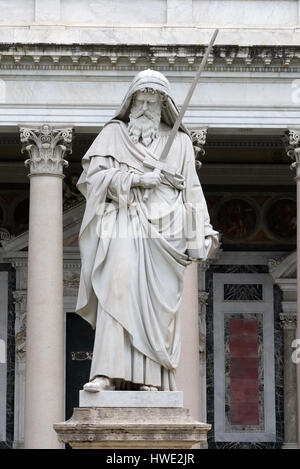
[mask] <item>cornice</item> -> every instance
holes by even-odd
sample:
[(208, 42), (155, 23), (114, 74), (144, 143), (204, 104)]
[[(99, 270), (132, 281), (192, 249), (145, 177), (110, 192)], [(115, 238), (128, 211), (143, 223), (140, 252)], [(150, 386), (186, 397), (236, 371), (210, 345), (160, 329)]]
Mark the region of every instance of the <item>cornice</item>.
[[(45, 71), (49, 70), (76, 71), (107, 71), (111, 70), (130, 71), (138, 71), (150, 66), (158, 70), (179, 71), (193, 71), (197, 69), (205, 51), (205, 47), (197, 45), (156, 46), (138, 45), (57, 45), (41, 44), (32, 45), (28, 44), (0, 44), (0, 70), (38, 70)], [(255, 46), (249, 47), (230, 45), (224, 46), (215, 46), (213, 51), (209, 56), (206, 68), (207, 71), (262, 72), (300, 72), (300, 46)]]

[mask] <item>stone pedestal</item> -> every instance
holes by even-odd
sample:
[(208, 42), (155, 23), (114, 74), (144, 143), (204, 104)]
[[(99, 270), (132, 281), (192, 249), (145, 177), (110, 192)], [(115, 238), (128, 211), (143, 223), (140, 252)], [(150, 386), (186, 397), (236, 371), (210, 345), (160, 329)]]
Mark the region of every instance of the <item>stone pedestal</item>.
[(80, 401), (82, 406), (93, 400), (93, 407), (85, 407), (75, 408), (72, 418), (66, 422), (55, 424), (54, 428), (60, 441), (70, 444), (73, 449), (188, 449), (199, 443), (205, 446), (210, 425), (195, 421), (190, 415), (189, 410), (182, 407), (182, 392), (158, 392), (108, 391), (92, 394), (81, 391)]

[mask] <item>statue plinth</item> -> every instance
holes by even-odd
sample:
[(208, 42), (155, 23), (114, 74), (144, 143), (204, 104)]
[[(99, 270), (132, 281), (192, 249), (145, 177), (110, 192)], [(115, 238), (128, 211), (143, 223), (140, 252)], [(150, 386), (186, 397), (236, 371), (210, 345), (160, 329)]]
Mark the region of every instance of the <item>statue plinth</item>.
[[(81, 407), (75, 408), (72, 418), (65, 422), (55, 424), (54, 428), (58, 435), (59, 440), (70, 445), (73, 449), (189, 449), (199, 443), (205, 447), (207, 439), (207, 433), (211, 426), (207, 424), (196, 421), (191, 417), (188, 409), (182, 407), (182, 392), (128, 391), (105, 391), (93, 394), (81, 391), (80, 403)], [(93, 406), (82, 406), (92, 400)], [(149, 405), (145, 405), (148, 399)]]

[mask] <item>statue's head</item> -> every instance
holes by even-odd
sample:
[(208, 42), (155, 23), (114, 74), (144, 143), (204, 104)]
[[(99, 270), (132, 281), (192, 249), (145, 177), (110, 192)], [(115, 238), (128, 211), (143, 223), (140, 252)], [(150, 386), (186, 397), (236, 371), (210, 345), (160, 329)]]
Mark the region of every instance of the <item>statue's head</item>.
[[(120, 107), (113, 119), (121, 120), (128, 124), (128, 128), (131, 139), (135, 142), (141, 141), (144, 145), (148, 146), (158, 134), (159, 125), (160, 121), (172, 128), (179, 111), (172, 97), (169, 82), (163, 74), (154, 70), (148, 69), (138, 73), (132, 81)], [(188, 131), (182, 123), (180, 129), (189, 135)]]
[(132, 96), (129, 118), (128, 128), (129, 134), (133, 142), (136, 143), (140, 140), (147, 147), (158, 135), (159, 124), (161, 119), (162, 104), (166, 101), (167, 97), (170, 93), (170, 87), (167, 78), (159, 72), (148, 69), (137, 74), (130, 87)]
[(165, 95), (161, 92), (149, 87), (143, 89), (135, 92), (132, 99), (131, 107), (129, 116), (128, 131), (133, 142), (136, 143), (141, 139), (142, 143), (147, 146), (157, 137), (161, 118), (162, 103), (165, 99)]

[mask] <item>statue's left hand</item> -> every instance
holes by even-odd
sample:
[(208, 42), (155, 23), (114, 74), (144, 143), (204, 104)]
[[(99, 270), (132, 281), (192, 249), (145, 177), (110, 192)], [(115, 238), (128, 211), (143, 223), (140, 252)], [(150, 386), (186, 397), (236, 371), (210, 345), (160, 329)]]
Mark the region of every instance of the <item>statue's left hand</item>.
[(188, 249), (188, 255), (190, 260), (193, 261), (200, 262), (207, 258), (211, 248), (212, 244), (212, 240), (211, 236), (207, 236), (204, 241), (205, 253), (205, 258), (199, 257), (199, 250), (197, 249)]

